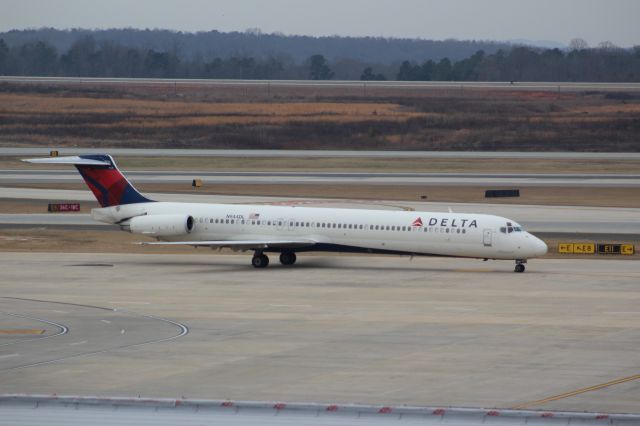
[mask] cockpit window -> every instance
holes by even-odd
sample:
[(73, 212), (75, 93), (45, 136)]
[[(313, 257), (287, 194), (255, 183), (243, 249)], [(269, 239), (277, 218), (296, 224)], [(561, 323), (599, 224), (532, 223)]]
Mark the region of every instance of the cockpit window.
[(500, 232), (504, 234), (509, 234), (515, 232), (522, 232), (524, 231), (522, 227), (520, 226), (513, 226), (511, 222), (507, 222), (507, 226), (500, 227)]

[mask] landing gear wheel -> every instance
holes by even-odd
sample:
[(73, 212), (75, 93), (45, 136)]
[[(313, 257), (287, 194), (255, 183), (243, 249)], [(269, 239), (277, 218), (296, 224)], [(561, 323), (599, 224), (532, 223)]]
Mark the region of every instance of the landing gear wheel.
[(525, 270), (525, 265), (523, 264), (516, 264), (514, 272), (519, 273), (523, 273)]
[(280, 254), (280, 261), (282, 265), (293, 265), (296, 261), (297, 258), (295, 253), (293, 252), (285, 251)]
[(269, 263), (269, 259), (266, 255), (262, 254), (256, 254), (252, 259), (252, 265), (256, 268), (265, 268), (267, 267)]

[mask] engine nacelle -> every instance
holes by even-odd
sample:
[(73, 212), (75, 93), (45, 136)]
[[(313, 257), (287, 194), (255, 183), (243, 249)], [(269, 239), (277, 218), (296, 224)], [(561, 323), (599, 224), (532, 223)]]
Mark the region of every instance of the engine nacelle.
[(156, 215), (151, 215), (139, 216), (132, 218), (129, 222), (129, 232), (158, 237), (165, 237), (185, 235), (191, 232), (195, 223), (194, 217), (188, 215), (172, 214), (160, 214)]

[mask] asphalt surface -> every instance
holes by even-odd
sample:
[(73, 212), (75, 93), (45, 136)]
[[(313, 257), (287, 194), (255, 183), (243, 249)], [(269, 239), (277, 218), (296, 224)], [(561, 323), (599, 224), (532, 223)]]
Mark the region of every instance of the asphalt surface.
[[(108, 396), (195, 398), (435, 406), (516, 407), (549, 410), (635, 412), (640, 398), (637, 375), (640, 367), (636, 342), (640, 339), (639, 302), (640, 262), (617, 260), (532, 260), (525, 274), (514, 274), (512, 262), (428, 258), (301, 256), (296, 267), (283, 267), (275, 263), (264, 271), (251, 268), (249, 255), (217, 255), (207, 252), (190, 255), (163, 255), (32, 253), (4, 253), (0, 258), (0, 319), (3, 328), (45, 328), (48, 337), (24, 342), (0, 334), (0, 393), (78, 394)], [(62, 326), (69, 330), (58, 336)]]
[[(498, 173), (369, 173), (303, 172), (227, 172), (193, 171), (186, 172), (176, 171), (122, 171), (132, 183), (190, 184), (194, 178), (202, 179), (203, 183), (220, 184), (244, 184), (259, 185), (263, 184), (330, 185), (340, 184), (363, 185), (448, 185), (483, 186), (490, 185), (498, 187), (510, 186), (617, 187), (640, 187), (640, 174), (600, 174)], [(83, 183), (81, 176), (74, 170), (6, 170), (0, 170), (0, 185), (44, 183)]]
[[(94, 355), (107, 351), (131, 349), (146, 345), (169, 341), (187, 335), (188, 329), (184, 325), (160, 318), (137, 314), (127, 308), (106, 308), (97, 306), (46, 302), (37, 300), (26, 300), (0, 296), (0, 324), (6, 328), (10, 319), (12, 328), (24, 329), (40, 327), (45, 329), (45, 333), (37, 337), (26, 337), (11, 334), (9, 338), (0, 338), (0, 349), (4, 354), (0, 356), (0, 375), (6, 372), (45, 365), (85, 356)], [(107, 264), (95, 263), (72, 263), (66, 265), (71, 268), (89, 268), (111, 267)], [(55, 350), (42, 350), (36, 348), (55, 340), (50, 346)], [(21, 312), (28, 312), (27, 316)]]
[(205, 79), (168, 79), (146, 78), (99, 78), (77, 77), (36, 77), (14, 76), (0, 76), (0, 82), (57, 85), (85, 85), (89, 86), (102, 85), (112, 86), (117, 85), (127, 86), (144, 85), (162, 85), (171, 87), (178, 90), (182, 87), (191, 87), (195, 86), (210, 87), (218, 86), (223, 87), (235, 86), (240, 87), (289, 88), (303, 87), (314, 88), (343, 88), (426, 89), (465, 89), (522, 90), (568, 92), (597, 91), (633, 91), (640, 90), (640, 83), (593, 83), (589, 82), (581, 83), (559, 82), (458, 82), (436, 81), (328, 81), (306, 80), (227, 80)]
[(512, 159), (516, 158), (533, 159), (562, 159), (571, 160), (580, 159), (635, 160), (640, 159), (640, 153), (634, 152), (625, 153), (615, 152), (608, 153), (580, 152), (532, 152), (446, 151), (365, 151), (337, 150), (274, 150), (204, 149), (144, 149), (122, 148), (59, 148), (55, 147), (0, 147), (0, 156), (48, 156), (51, 150), (58, 150), (61, 155), (107, 154), (115, 156), (175, 157), (189, 156), (234, 157), (279, 157), (310, 158), (434, 158), (497, 158)]

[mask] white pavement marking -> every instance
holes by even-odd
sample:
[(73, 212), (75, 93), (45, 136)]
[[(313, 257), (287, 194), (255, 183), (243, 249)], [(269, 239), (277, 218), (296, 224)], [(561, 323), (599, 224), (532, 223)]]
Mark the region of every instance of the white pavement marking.
[[(23, 339), (13, 341), (8, 343), (0, 344), (0, 346), (7, 346), (13, 344), (31, 341), (41, 340), (59, 336), (63, 335), (68, 333), (69, 329), (67, 326), (43, 319), (24, 315), (18, 314), (2, 311), (0, 311), (3, 314), (20, 318), (28, 319), (45, 323), (59, 328), (59, 332), (51, 335), (46, 336)], [(11, 299), (10, 297), (5, 299)]]
[(4, 359), (9, 358), (16, 357), (20, 355), (19, 353), (16, 353), (14, 354), (1, 355), (0, 358), (0, 359)]

